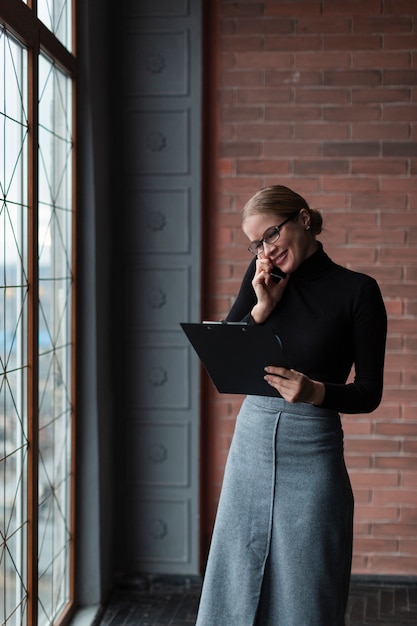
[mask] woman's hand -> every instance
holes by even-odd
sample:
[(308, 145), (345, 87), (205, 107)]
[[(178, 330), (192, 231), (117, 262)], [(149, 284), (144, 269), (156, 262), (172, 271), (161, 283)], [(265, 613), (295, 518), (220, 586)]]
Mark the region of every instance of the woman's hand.
[(269, 259), (263, 256), (259, 256), (256, 262), (256, 271), (252, 283), (257, 299), (257, 303), (253, 308), (251, 312), (252, 317), (256, 323), (262, 323), (269, 317), (277, 304), (281, 299), (288, 282), (288, 277), (282, 279), (277, 283), (270, 274), (274, 267)]
[(323, 383), (311, 379), (303, 374), (292, 369), (288, 369), (280, 367), (269, 366), (264, 369), (267, 373), (264, 378), (268, 383), (277, 390), (284, 399), (291, 403), (304, 402), (319, 406), (323, 403), (325, 394), (325, 387)]

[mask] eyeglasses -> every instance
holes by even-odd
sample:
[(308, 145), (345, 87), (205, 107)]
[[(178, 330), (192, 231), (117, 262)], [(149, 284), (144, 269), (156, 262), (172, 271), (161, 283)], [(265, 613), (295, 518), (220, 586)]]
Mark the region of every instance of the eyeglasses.
[(273, 244), (279, 240), (280, 236), (280, 229), (288, 222), (298, 216), (298, 213), (297, 216), (292, 216), (283, 221), (282, 223), (276, 226), (271, 227), (265, 231), (264, 235), (262, 239), (253, 241), (249, 246), (248, 249), (252, 254), (257, 255), (263, 251), (264, 247), (264, 243), (269, 244)]

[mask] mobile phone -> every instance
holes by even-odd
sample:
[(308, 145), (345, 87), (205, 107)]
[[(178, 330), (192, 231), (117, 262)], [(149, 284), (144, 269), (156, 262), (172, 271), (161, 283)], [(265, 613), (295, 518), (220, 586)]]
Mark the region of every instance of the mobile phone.
[(281, 279), (286, 277), (286, 274), (283, 272), (278, 268), (274, 268), (270, 273), (270, 275), (273, 280), (273, 282), (278, 283), (279, 283)]

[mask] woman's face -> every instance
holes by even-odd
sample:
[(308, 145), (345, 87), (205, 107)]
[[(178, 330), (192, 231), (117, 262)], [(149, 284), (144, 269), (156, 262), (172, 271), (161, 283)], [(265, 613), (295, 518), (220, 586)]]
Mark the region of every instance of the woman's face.
[[(263, 250), (257, 255), (260, 257), (265, 257), (269, 259), (273, 266), (278, 268), (287, 274), (289, 274), (296, 270), (302, 262), (317, 250), (317, 242), (314, 236), (307, 228), (310, 223), (310, 216), (307, 210), (302, 209), (296, 218), (287, 222), (280, 230), (280, 236), (278, 240), (271, 244), (263, 243)], [(277, 215), (272, 214), (253, 214), (246, 218), (243, 224), (243, 230), (250, 242), (262, 240), (266, 231), (270, 228), (279, 225), (285, 218), (278, 220)]]

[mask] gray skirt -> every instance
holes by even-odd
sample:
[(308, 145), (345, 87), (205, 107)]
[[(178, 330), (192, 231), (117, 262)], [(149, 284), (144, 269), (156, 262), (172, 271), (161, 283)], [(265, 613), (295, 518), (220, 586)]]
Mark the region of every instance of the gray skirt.
[(353, 526), (353, 495), (343, 456), (343, 434), (339, 413), (302, 403), (293, 404), (276, 397), (247, 396), (242, 404), (228, 457), (204, 581), (196, 626), (343, 626), (350, 580)]

